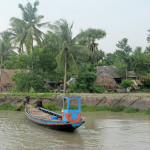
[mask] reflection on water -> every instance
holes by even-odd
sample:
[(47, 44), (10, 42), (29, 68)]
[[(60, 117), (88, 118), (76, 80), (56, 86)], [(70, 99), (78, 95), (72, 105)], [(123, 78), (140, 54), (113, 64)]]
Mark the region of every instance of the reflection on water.
[(100, 112), (84, 113), (83, 116), (83, 120), (87, 120), (85, 124), (72, 133), (61, 132), (42, 127), (35, 124), (28, 120), (25, 113), (20, 112), (4, 111), (0, 111), (0, 150), (21, 150), (19, 149), (28, 150), (47, 150), (51, 149), (74, 150), (118, 150), (150, 150), (150, 115), (132, 114)]

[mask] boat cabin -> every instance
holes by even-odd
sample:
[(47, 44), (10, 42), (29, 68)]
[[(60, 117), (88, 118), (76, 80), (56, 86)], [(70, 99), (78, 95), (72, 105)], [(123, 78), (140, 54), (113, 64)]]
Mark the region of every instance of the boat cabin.
[(71, 97), (63, 96), (63, 102), (62, 117), (62, 121), (67, 121), (76, 122), (81, 121), (81, 97)]

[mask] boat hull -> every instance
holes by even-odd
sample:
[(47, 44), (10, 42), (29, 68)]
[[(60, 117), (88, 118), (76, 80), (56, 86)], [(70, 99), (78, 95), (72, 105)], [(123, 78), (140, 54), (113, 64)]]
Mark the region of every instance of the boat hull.
[(29, 113), (27, 109), (25, 110), (27, 115), (30, 120), (39, 125), (50, 128), (51, 129), (63, 131), (69, 132), (73, 131), (84, 123), (86, 121), (74, 122), (70, 122), (59, 120), (52, 120), (48, 119), (50, 120), (45, 120), (40, 118), (36, 118), (30, 114)]

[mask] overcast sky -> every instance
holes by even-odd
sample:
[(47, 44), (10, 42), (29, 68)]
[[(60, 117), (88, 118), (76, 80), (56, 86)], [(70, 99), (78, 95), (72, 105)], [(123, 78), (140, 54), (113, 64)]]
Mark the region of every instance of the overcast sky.
[[(74, 36), (82, 29), (93, 28), (97, 28), (105, 30), (107, 34), (106, 38), (100, 40), (99, 44), (99, 48), (106, 52), (106, 53), (115, 51), (117, 42), (124, 38), (129, 38), (129, 44), (134, 50), (136, 46), (142, 46), (144, 50), (147, 45), (146, 38), (148, 33), (147, 30), (150, 29), (150, 0), (39, 0), (40, 4), (38, 7), (38, 15), (44, 15), (43, 23), (49, 21), (52, 23), (60, 18), (64, 18), (70, 22), (74, 21), (74, 25), (73, 32)], [(9, 27), (9, 21), (11, 17), (21, 17), (21, 11), (18, 7), (19, 2), (23, 5), (27, 3), (27, 0), (4, 0), (0, 0), (0, 33)], [(28, 0), (28, 1), (32, 3), (36, 0)]]

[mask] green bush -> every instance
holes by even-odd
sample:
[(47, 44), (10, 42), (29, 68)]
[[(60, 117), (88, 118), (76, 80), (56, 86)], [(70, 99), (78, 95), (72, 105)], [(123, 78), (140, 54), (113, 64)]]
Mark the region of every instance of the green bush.
[(13, 106), (9, 103), (4, 103), (0, 105), (0, 110), (13, 110)]
[(7, 110), (20, 111), (24, 111), (24, 106), (22, 105), (17, 106), (13, 106), (9, 103), (4, 103), (0, 105), (0, 110)]
[(147, 78), (142, 81), (144, 89), (145, 88), (146, 88), (150, 89), (150, 74), (147, 74)]
[(34, 87), (33, 89), (31, 86), (29, 93), (35, 93)]
[(16, 87), (16, 91), (21, 92), (29, 92), (32, 87), (35, 91), (36, 92), (43, 92), (45, 91), (44, 84), (43, 80), (35, 73), (31, 72), (26, 73), (22, 72), (20, 72), (18, 73), (14, 75), (13, 75), (12, 79), (15, 83)]
[(106, 111), (110, 110), (110, 107), (108, 106), (92, 106), (82, 105), (81, 108), (81, 110), (85, 112), (90, 111), (90, 112), (95, 111)]
[(131, 87), (135, 86), (134, 85), (134, 84), (133, 80), (129, 79), (125, 80), (121, 83), (121, 85), (122, 87), (126, 89), (126, 88)]
[(57, 105), (56, 107), (56, 103), (52, 102), (48, 103), (44, 103), (43, 105), (43, 108), (53, 111), (57, 110), (61, 110), (60, 109)]
[(14, 106), (13, 110), (16, 111), (24, 111), (25, 109), (26, 108), (22, 105), (17, 105), (19, 106)]
[(103, 105), (105, 106), (95, 106), (96, 111), (109, 111), (111, 109), (109, 108), (111, 107), (107, 106)]
[(148, 110), (144, 111), (145, 114), (150, 114), (150, 107)]
[(97, 76), (96, 77), (96, 73), (87, 71), (84, 73), (83, 73), (80, 75), (78, 77), (75, 81), (75, 83), (70, 84), (67, 92), (72, 93), (103, 93), (104, 91), (104, 86), (102, 85), (96, 85), (94, 84), (96, 80)]
[(116, 105), (117, 106), (112, 106), (110, 109), (110, 111), (116, 112), (120, 112), (124, 110), (124, 106)]
[(123, 111), (123, 112), (130, 113), (134, 113), (138, 112), (138, 109), (137, 109), (130, 107), (126, 107)]
[(104, 93), (105, 91), (104, 85), (96, 85), (95, 88), (94, 92), (95, 91), (97, 93)]

